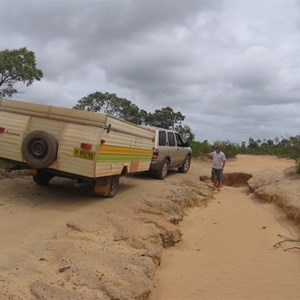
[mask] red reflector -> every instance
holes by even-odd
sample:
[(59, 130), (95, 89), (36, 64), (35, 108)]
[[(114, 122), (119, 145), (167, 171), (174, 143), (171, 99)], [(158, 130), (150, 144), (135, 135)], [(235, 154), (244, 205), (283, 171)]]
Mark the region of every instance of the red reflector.
[(0, 127), (0, 133), (4, 133), (5, 132), (5, 128)]
[(86, 150), (91, 150), (92, 148), (92, 144), (85, 143), (81, 143), (80, 148)]
[(153, 148), (153, 152), (152, 157), (154, 159), (158, 158), (159, 150), (155, 148)]

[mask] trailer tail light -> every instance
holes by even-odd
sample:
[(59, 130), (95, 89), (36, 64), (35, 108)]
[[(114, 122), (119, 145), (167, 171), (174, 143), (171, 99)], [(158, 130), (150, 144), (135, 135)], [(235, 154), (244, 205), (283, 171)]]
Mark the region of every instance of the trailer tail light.
[(157, 159), (159, 154), (159, 150), (157, 148), (153, 148), (152, 160), (153, 159)]
[(92, 144), (85, 143), (81, 143), (80, 148), (84, 150), (91, 150), (92, 148)]
[(4, 133), (5, 132), (5, 128), (1, 127), (0, 128), (0, 133)]

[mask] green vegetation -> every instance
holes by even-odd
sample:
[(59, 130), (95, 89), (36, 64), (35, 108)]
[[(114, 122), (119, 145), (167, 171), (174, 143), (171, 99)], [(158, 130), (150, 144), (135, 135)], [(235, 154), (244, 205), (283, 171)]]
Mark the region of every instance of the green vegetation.
[(97, 91), (78, 100), (76, 105), (73, 108), (75, 109), (107, 113), (138, 125), (146, 125), (168, 129), (176, 129), (186, 141), (191, 142), (194, 138), (190, 127), (181, 123), (186, 117), (179, 112), (174, 112), (171, 107), (165, 107), (158, 109), (153, 113), (146, 112), (145, 110), (140, 109), (128, 99), (118, 97), (117, 95), (106, 92), (104, 93)]
[(167, 129), (172, 127), (184, 120), (185, 116), (184, 116), (179, 112), (175, 113), (172, 108), (166, 107), (161, 109), (157, 109), (154, 113), (149, 113), (144, 110), (140, 109), (128, 99), (119, 97), (115, 94), (111, 94), (107, 92), (103, 93), (97, 91), (79, 100), (73, 108), (76, 109), (85, 110), (95, 112), (102, 112), (110, 114), (138, 125), (149, 125), (163, 128)]
[(214, 145), (220, 145), (222, 150), (226, 155), (227, 158), (231, 158), (236, 157), (236, 155), (241, 153), (239, 145), (237, 144), (232, 143), (228, 141), (217, 141), (213, 144), (209, 144), (206, 140), (203, 142), (199, 142), (193, 141), (190, 145), (192, 149), (194, 158), (195, 157), (199, 156), (203, 153), (208, 153), (214, 151)]
[(297, 171), (300, 175), (300, 135), (293, 137), (280, 139), (278, 138), (271, 140), (270, 139), (261, 141), (260, 139), (256, 140), (249, 138), (248, 146), (244, 141), (241, 145), (227, 141), (216, 141), (213, 145), (208, 143), (207, 141), (199, 142), (193, 141), (191, 145), (193, 152), (193, 156), (196, 157), (203, 153), (212, 152), (214, 148), (214, 145), (219, 144), (222, 150), (226, 155), (226, 157), (230, 158), (234, 157), (238, 154), (266, 155), (275, 155), (279, 157), (286, 158), (294, 159), (296, 163)]
[(39, 69), (36, 68), (36, 62), (35, 55), (33, 51), (28, 51), (25, 47), (18, 49), (11, 50), (7, 50), (0, 51), (0, 99), (6, 96), (11, 97), (19, 91), (13, 86), (18, 82), (22, 82), (28, 86), (32, 84), (34, 80), (40, 81), (43, 76), (43, 72)]

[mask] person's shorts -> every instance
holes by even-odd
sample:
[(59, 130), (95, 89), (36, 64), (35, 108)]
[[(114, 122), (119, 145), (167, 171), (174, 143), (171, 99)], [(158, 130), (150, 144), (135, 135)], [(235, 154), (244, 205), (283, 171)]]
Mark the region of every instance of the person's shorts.
[(212, 168), (212, 179), (215, 180), (223, 180), (223, 171), (222, 169), (218, 169)]

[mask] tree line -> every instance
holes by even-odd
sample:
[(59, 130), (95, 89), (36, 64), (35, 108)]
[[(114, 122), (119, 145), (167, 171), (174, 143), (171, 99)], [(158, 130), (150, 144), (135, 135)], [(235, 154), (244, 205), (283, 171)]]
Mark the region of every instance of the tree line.
[[(248, 143), (244, 142), (239, 144), (228, 141), (215, 141), (212, 145), (206, 140), (202, 142), (195, 141), (195, 136), (189, 126), (183, 124), (185, 117), (180, 111), (176, 112), (169, 106), (157, 109), (152, 113), (140, 108), (129, 100), (125, 98), (121, 98), (113, 93), (96, 91), (78, 100), (76, 105), (72, 108), (96, 112), (102, 112), (110, 114), (138, 125), (146, 125), (176, 130), (182, 137), (184, 141), (189, 143), (193, 151), (193, 156), (196, 157), (202, 153), (206, 153), (212, 151), (215, 144), (220, 144), (227, 157), (234, 157), (239, 154), (246, 154), (275, 155), (295, 159), (298, 171), (300, 174), (300, 135), (287, 138), (263, 139), (264, 140), (249, 138)], [(14, 85), (20, 81), (29, 87), (35, 80), (40, 81), (43, 77), (43, 71), (37, 68), (36, 62), (35, 53), (24, 48), (9, 50), (7, 49), (0, 51), (0, 99), (3, 97), (11, 97), (19, 92)]]
[(197, 141), (192, 141), (191, 146), (193, 150), (193, 156), (196, 157), (203, 153), (212, 152), (214, 148), (214, 145), (220, 145), (222, 150), (228, 158), (233, 158), (240, 154), (263, 155), (272, 155), (284, 158), (295, 159), (297, 172), (300, 174), (300, 135), (296, 135), (288, 138), (280, 138), (276, 137), (274, 140), (270, 139), (260, 139), (254, 140), (253, 138), (249, 138), (248, 143), (242, 142), (241, 144), (237, 143), (233, 143), (229, 141), (215, 141), (212, 145), (206, 141), (201, 142)]
[(95, 112), (101, 112), (110, 114), (135, 124), (140, 125), (145, 125), (176, 130), (183, 137), (184, 141), (193, 141), (195, 137), (190, 127), (181, 123), (185, 120), (185, 116), (180, 112), (176, 112), (169, 106), (157, 109), (152, 113), (140, 108), (129, 100), (125, 98), (119, 98), (115, 93), (101, 92), (97, 91), (80, 99), (73, 108), (76, 109), (85, 110)]

